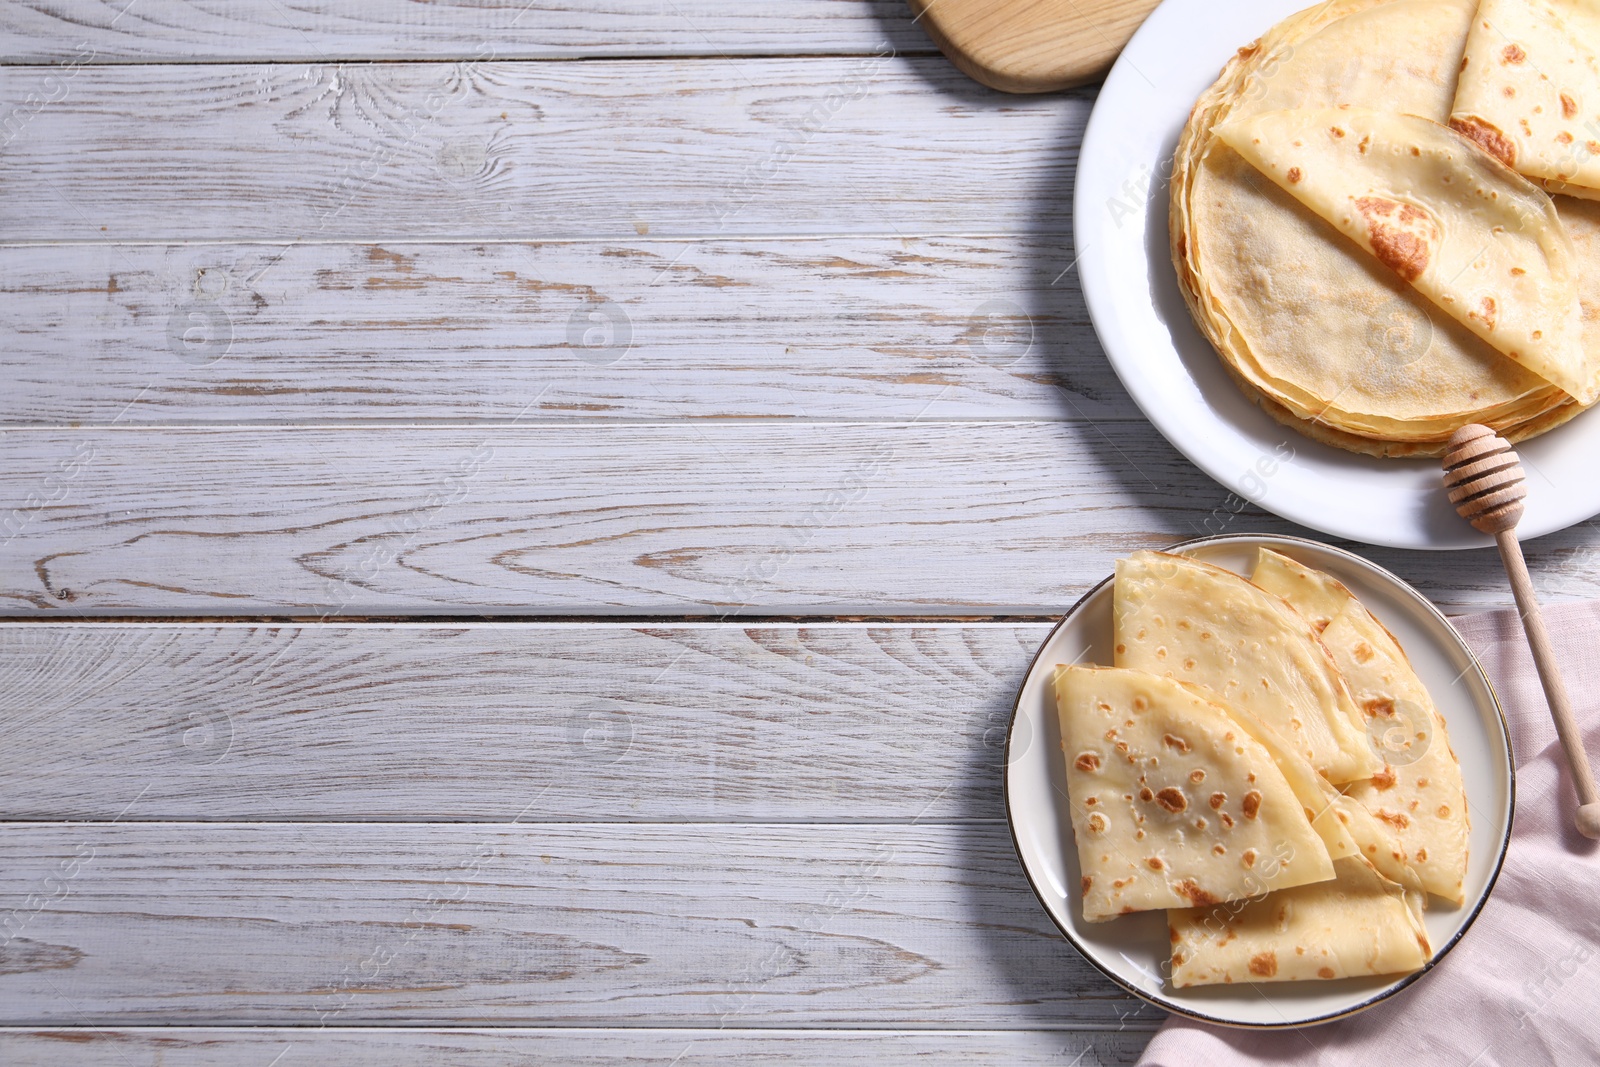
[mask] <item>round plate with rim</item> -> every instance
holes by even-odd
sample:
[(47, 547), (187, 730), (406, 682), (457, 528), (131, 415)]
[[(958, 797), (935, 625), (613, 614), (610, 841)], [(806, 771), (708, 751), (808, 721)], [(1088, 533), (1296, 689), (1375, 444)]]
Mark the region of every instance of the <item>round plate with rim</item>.
[(1430, 897), (1425, 923), (1434, 954), (1426, 969), (1407, 975), (1292, 983), (1252, 983), (1175, 989), (1165, 978), (1170, 947), (1164, 911), (1140, 913), (1097, 924), (1083, 921), (1078, 858), (1066, 805), (1066, 772), (1051, 680), (1057, 663), (1112, 663), (1112, 580), (1107, 578), (1081, 600), (1047, 637), (1022, 684), (1008, 735), (1004, 789), (1010, 829), (1027, 877), (1051, 918), (1086, 959), (1123, 988), (1164, 1009), (1208, 1022), (1240, 1027), (1281, 1028), (1322, 1023), (1361, 1011), (1420, 979), (1451, 949), (1482, 909), (1499, 873), (1512, 826), (1514, 773), (1507, 728), (1490, 682), (1458, 632), (1426, 598), (1393, 574), (1349, 552), (1307, 540), (1259, 535), (1231, 535), (1190, 542), (1172, 550), (1248, 575), (1259, 547), (1265, 546), (1328, 573), (1344, 583), (1398, 639), (1445, 720), (1450, 744), (1461, 763), (1470, 817), (1469, 859), (1461, 907)]
[[(1107, 356), (1136, 403), (1168, 440), (1200, 468), (1241, 496), (1283, 517), (1336, 536), (1385, 546), (1426, 549), (1472, 548), (1493, 543), (1457, 517), (1442, 491), (1438, 460), (1378, 460), (1317, 443), (1276, 422), (1247, 399), (1228, 375), (1214, 349), (1195, 326), (1178, 286), (1169, 248), (1167, 181), (1176, 144), (1195, 100), (1213, 83), (1230, 57), (1280, 20), (1307, 6), (1306, 0), (1246, 0), (1222, 5), (1206, 0), (1165, 0), (1131, 40), (1103, 85), (1084, 137), (1076, 180), (1074, 221), (1077, 261), (1088, 309)], [(1591, 457), (1600, 453), (1600, 415), (1590, 412), (1517, 447), (1529, 476), (1527, 512), (1519, 528), (1523, 538), (1542, 536), (1600, 513), (1600, 480), (1593, 477)]]

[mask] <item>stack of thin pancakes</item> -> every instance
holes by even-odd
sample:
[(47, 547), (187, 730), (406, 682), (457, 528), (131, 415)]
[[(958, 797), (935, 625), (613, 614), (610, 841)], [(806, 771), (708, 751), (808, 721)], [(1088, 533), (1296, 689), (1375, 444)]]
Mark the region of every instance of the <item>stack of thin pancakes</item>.
[(1118, 563), (1114, 587), (1115, 667), (1058, 666), (1056, 694), (1085, 921), (1098, 922), (1141, 911), (1167, 910), (1174, 986), (1330, 979), (1411, 972), (1426, 965), (1433, 952), (1421, 914), (1429, 896), (1462, 905), (1470, 829), (1463, 779), (1442, 717), (1398, 642), (1352, 593), (1331, 576), (1263, 548), (1250, 579), (1184, 556), (1142, 551)]
[[(1559, 22), (1567, 0), (1333, 0), (1292, 16), (1238, 54), (1194, 107), (1174, 160), (1170, 222), (1174, 260), (1189, 309), (1242, 389), (1274, 418), (1323, 443), (1378, 456), (1439, 455), (1460, 426), (1482, 422), (1514, 442), (1551, 430), (1593, 403), (1600, 388), (1600, 134), (1600, 27)], [(1431, 168), (1413, 184), (1403, 165), (1407, 154)], [(1318, 109), (1343, 109), (1349, 116), (1311, 128)], [(1369, 178), (1394, 191), (1376, 200), (1356, 186)], [(1306, 181), (1296, 151), (1327, 165)], [(1395, 143), (1383, 159), (1362, 130)], [(1493, 259), (1504, 244), (1530, 260)], [(1378, 229), (1414, 217), (1413, 232)], [(1442, 207), (1427, 198), (1443, 192), (1461, 195)], [(1366, 175), (1374, 166), (1389, 168), (1379, 180)]]

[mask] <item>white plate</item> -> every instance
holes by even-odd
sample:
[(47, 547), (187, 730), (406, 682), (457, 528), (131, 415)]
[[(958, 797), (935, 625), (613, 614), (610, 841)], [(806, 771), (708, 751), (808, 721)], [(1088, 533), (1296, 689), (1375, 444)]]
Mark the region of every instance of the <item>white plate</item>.
[[(1394, 547), (1439, 549), (1479, 547), (1491, 543), (1455, 515), (1442, 491), (1437, 460), (1379, 460), (1320, 445), (1281, 425), (1250, 403), (1228, 376), (1213, 348), (1193, 323), (1177, 285), (1168, 247), (1167, 181), (1178, 136), (1197, 97), (1214, 81), (1228, 58), (1284, 17), (1306, 6), (1305, 0), (1164, 0), (1130, 42), (1104, 83), (1084, 137), (1076, 181), (1074, 223), (1076, 250), (1087, 305), (1104, 349), (1135, 402), (1174, 446), (1219, 482), (1270, 511), (1328, 534)], [(1592, 457), (1600, 455), (1600, 415), (1590, 412), (1518, 448), (1529, 475), (1529, 500), (1520, 531), (1525, 538), (1541, 536), (1600, 513), (1600, 479), (1594, 478)]]
[(1089, 961), (1122, 987), (1164, 1009), (1209, 1022), (1242, 1027), (1280, 1028), (1325, 1022), (1365, 1009), (1422, 977), (1452, 947), (1480, 911), (1498, 875), (1511, 829), (1514, 774), (1507, 729), (1491, 685), (1467, 646), (1446, 619), (1421, 594), (1390, 573), (1344, 550), (1294, 538), (1239, 535), (1193, 541), (1175, 550), (1246, 575), (1263, 545), (1331, 574), (1350, 588), (1399, 640), (1446, 721), (1450, 743), (1461, 764), (1469, 806), (1470, 850), (1462, 907), (1450, 906), (1430, 896), (1425, 922), (1435, 953), (1427, 968), (1412, 975), (1295, 983), (1268, 983), (1175, 989), (1163, 976), (1170, 949), (1164, 911), (1144, 913), (1088, 924), (1082, 918), (1078, 857), (1065, 805), (1065, 767), (1051, 681), (1057, 663), (1112, 663), (1112, 587), (1109, 577), (1082, 599), (1045, 640), (1021, 688), (1008, 736), (1005, 787), (1008, 819), (1025, 873), (1054, 922)]

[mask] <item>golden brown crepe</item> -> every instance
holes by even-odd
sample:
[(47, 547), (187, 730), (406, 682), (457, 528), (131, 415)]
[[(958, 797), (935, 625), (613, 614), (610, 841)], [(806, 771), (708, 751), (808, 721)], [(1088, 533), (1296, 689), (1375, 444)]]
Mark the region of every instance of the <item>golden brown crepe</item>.
[(1361, 718), (1330, 656), (1308, 623), (1284, 602), (1233, 573), (1187, 557), (1141, 551), (1117, 563), (1114, 593), (1115, 665), (1162, 674), (1210, 690), (1221, 702), (1260, 721), (1282, 739), (1286, 746), (1335, 784), (1368, 777), (1380, 766), (1366, 744)]
[(1590, 0), (1481, 0), (1469, 33), (1450, 120), (1452, 126), (1471, 137), (1508, 166), (1560, 193), (1600, 199), (1600, 57), (1600, 7)]
[(1268, 750), (1238, 727), (1222, 707), (1172, 680), (1125, 669), (1058, 666), (1055, 686), (1066, 765), (1070, 812), (1080, 863), (1084, 918), (1101, 922), (1131, 912), (1213, 904), (1334, 876), (1329, 854)]
[(1374, 749), (1386, 762), (1373, 778), (1348, 784), (1343, 792), (1385, 827), (1393, 843), (1369, 840), (1364, 851), (1389, 877), (1405, 881), (1382, 861), (1397, 845), (1427, 891), (1455, 903), (1462, 903), (1469, 850), (1470, 822), (1460, 764), (1449, 743), (1447, 727), (1425, 685), (1415, 673), (1398, 641), (1344, 586), (1326, 574), (1263, 548), (1251, 581), (1283, 597), (1318, 627), (1356, 702), (1367, 717), (1367, 731)]
[(1376, 258), (1496, 350), (1588, 405), (1600, 397), (1600, 360), (1591, 366), (1582, 353), (1574, 250), (1548, 195), (1456, 132), (1422, 117), (1347, 106), (1262, 112), (1222, 124), (1215, 135), (1325, 221)]
[[(1389, 826), (1382, 823), (1356, 801), (1338, 791), (1300, 756), (1289, 749), (1278, 735), (1252, 716), (1233, 705), (1221, 705), (1232, 720), (1268, 751), (1333, 860), (1358, 856), (1373, 864), (1385, 877), (1411, 890), (1422, 890), (1420, 877), (1410, 863), (1404, 847)], [(1198, 694), (1210, 699), (1210, 691), (1193, 687)]]
[(1173, 984), (1178, 987), (1224, 983), (1317, 980), (1410, 972), (1424, 967), (1432, 952), (1415, 898), (1358, 857), (1335, 860), (1336, 880), (1277, 891), (1245, 904), (1169, 911)]

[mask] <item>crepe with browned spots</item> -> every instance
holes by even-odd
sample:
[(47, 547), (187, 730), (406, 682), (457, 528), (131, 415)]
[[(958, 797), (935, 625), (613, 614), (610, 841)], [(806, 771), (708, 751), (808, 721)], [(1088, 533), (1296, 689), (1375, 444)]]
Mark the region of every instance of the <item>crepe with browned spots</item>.
[(1490, 157), (1476, 143), (1426, 118), (1375, 110), (1341, 107), (1271, 111), (1228, 122), (1216, 131), (1221, 140), (1302, 203), (1497, 351), (1587, 405), (1600, 398), (1600, 358), (1587, 359), (1582, 345), (1576, 254), (1548, 194)]
[(1153, 674), (1110, 668), (1058, 667), (1055, 688), (1065, 762), (1070, 815), (1079, 859), (1084, 918), (1092, 923), (1135, 912), (1242, 900), (1269, 891), (1333, 877), (1329, 853), (1268, 749), (1236, 724), (1225, 709), (1194, 690)]

